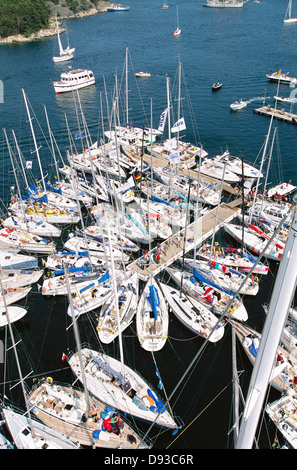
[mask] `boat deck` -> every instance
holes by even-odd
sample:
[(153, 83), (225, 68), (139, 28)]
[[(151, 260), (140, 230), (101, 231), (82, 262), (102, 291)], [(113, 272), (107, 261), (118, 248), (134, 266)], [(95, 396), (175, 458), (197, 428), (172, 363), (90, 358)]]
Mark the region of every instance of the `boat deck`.
[(184, 229), (176, 233), (163, 242), (158, 245), (161, 253), (160, 260), (155, 259), (154, 254), (156, 254), (156, 248), (152, 249), (148, 254), (151, 260), (151, 263), (145, 261), (144, 256), (142, 256), (127, 266), (127, 269), (137, 272), (139, 278), (145, 281), (149, 278), (150, 273), (154, 276), (162, 271), (166, 267), (182, 256), (183, 252), (186, 253), (198, 246), (213, 234), (214, 230), (218, 231), (224, 223), (230, 221), (239, 214), (240, 210), (238, 207), (241, 203), (241, 197), (227, 204), (223, 202), (219, 207), (216, 226), (214, 228), (217, 211), (216, 207), (203, 216), (199, 218), (197, 222), (193, 222)]
[(278, 109), (274, 110), (274, 108), (269, 106), (263, 106), (263, 107), (255, 109), (254, 112), (263, 116), (271, 117), (274, 111), (274, 118), (292, 124), (297, 125), (297, 114), (291, 113), (286, 111), (282, 109), (280, 110)]
[[(153, 168), (162, 167), (166, 168), (170, 168), (169, 160), (165, 158), (160, 157), (152, 156), (148, 154), (144, 153), (143, 158), (144, 162), (149, 165), (153, 164)], [(198, 172), (193, 170), (180, 167), (179, 172), (184, 175), (190, 177), (195, 180), (199, 179), (198, 178)], [(221, 180), (214, 178), (210, 176), (202, 175), (201, 173), (200, 177), (201, 181), (220, 186), (221, 184)], [(237, 195), (238, 191), (229, 184), (224, 182), (223, 185), (223, 191), (229, 194), (233, 195)], [(140, 155), (130, 149), (124, 145), (123, 146), (126, 153), (131, 155), (131, 157), (135, 159), (140, 160)]]

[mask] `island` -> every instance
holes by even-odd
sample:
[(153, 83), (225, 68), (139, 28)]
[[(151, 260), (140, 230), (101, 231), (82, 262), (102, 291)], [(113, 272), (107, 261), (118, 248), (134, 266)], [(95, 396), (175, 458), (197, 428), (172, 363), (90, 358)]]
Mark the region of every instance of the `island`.
[(56, 15), (59, 19), (72, 18), (94, 15), (106, 11), (110, 5), (109, 0), (54, 0), (50, 1), (46, 0), (1, 0), (0, 5), (0, 44), (8, 44), (33, 41), (52, 36), (57, 34), (56, 27)]

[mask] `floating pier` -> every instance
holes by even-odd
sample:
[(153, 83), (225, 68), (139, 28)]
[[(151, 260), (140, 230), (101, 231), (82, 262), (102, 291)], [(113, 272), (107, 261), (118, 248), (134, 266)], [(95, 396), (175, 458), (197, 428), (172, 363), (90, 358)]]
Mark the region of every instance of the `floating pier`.
[[(154, 276), (159, 273), (165, 268), (181, 257), (184, 251), (186, 253), (198, 246), (208, 238), (215, 232), (219, 230), (225, 222), (229, 222), (240, 213), (241, 209), (237, 207), (242, 203), (241, 197), (227, 204), (225, 203), (220, 204), (219, 208), (215, 207), (196, 221), (193, 222), (184, 229), (176, 233), (163, 242), (158, 245), (161, 255), (159, 262), (154, 258), (157, 248), (153, 248), (148, 254), (151, 262), (145, 262), (144, 257), (142, 256), (127, 266), (127, 269), (138, 273), (139, 278), (145, 281), (149, 278), (150, 274)], [(217, 223), (215, 227), (216, 216), (217, 218)]]
[(297, 114), (294, 114), (286, 111), (282, 109), (281, 110), (277, 109), (272, 108), (274, 107), (268, 106), (264, 106), (262, 107), (254, 110), (255, 113), (265, 116), (270, 117), (274, 114), (274, 118), (275, 118), (282, 121), (287, 122), (291, 124), (297, 125)]

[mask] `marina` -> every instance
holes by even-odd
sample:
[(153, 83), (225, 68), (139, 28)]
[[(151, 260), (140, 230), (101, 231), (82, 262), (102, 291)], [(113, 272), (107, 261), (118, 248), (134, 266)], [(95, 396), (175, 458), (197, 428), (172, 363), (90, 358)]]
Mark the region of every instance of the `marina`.
[[(0, 160), (1, 190), (1, 300), (0, 344), (5, 354), (0, 373), (0, 443), (7, 447), (30, 448), (100, 449), (120, 456), (122, 449), (132, 455), (137, 449), (163, 450), (192, 455), (197, 449), (295, 448), (296, 360), (295, 286), (296, 174), (295, 158), (297, 147), (295, 128), (284, 123), (297, 124), (293, 100), (285, 100), (295, 81), (280, 70), (297, 71), (292, 52), (294, 3), (289, 2), (284, 24), (285, 7), (275, 0), (269, 3), (222, 0), (153, 5), (141, 0), (131, 0), (128, 5), (112, 4), (96, 15), (60, 18), (56, 36), (19, 45), (2, 45), (0, 52), (4, 93), (0, 106), (3, 134)], [(282, 97), (283, 110), (275, 109), (275, 97)], [(57, 40), (70, 46), (57, 54)], [(64, 76), (65, 89), (53, 87)], [(33, 73), (32, 64), (38, 65), (39, 74)], [(280, 39), (272, 46), (272, 34)], [(252, 396), (259, 389), (259, 400)]]

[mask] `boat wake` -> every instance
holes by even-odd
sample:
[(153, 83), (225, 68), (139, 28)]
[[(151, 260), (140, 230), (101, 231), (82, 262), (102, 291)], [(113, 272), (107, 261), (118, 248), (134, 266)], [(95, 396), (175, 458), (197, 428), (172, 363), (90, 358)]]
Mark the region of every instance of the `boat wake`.
[(251, 100), (246, 100), (248, 104), (253, 103), (251, 102), (262, 101), (267, 100), (273, 98), (268, 96), (263, 96), (261, 97), (256, 97), (249, 99)]

